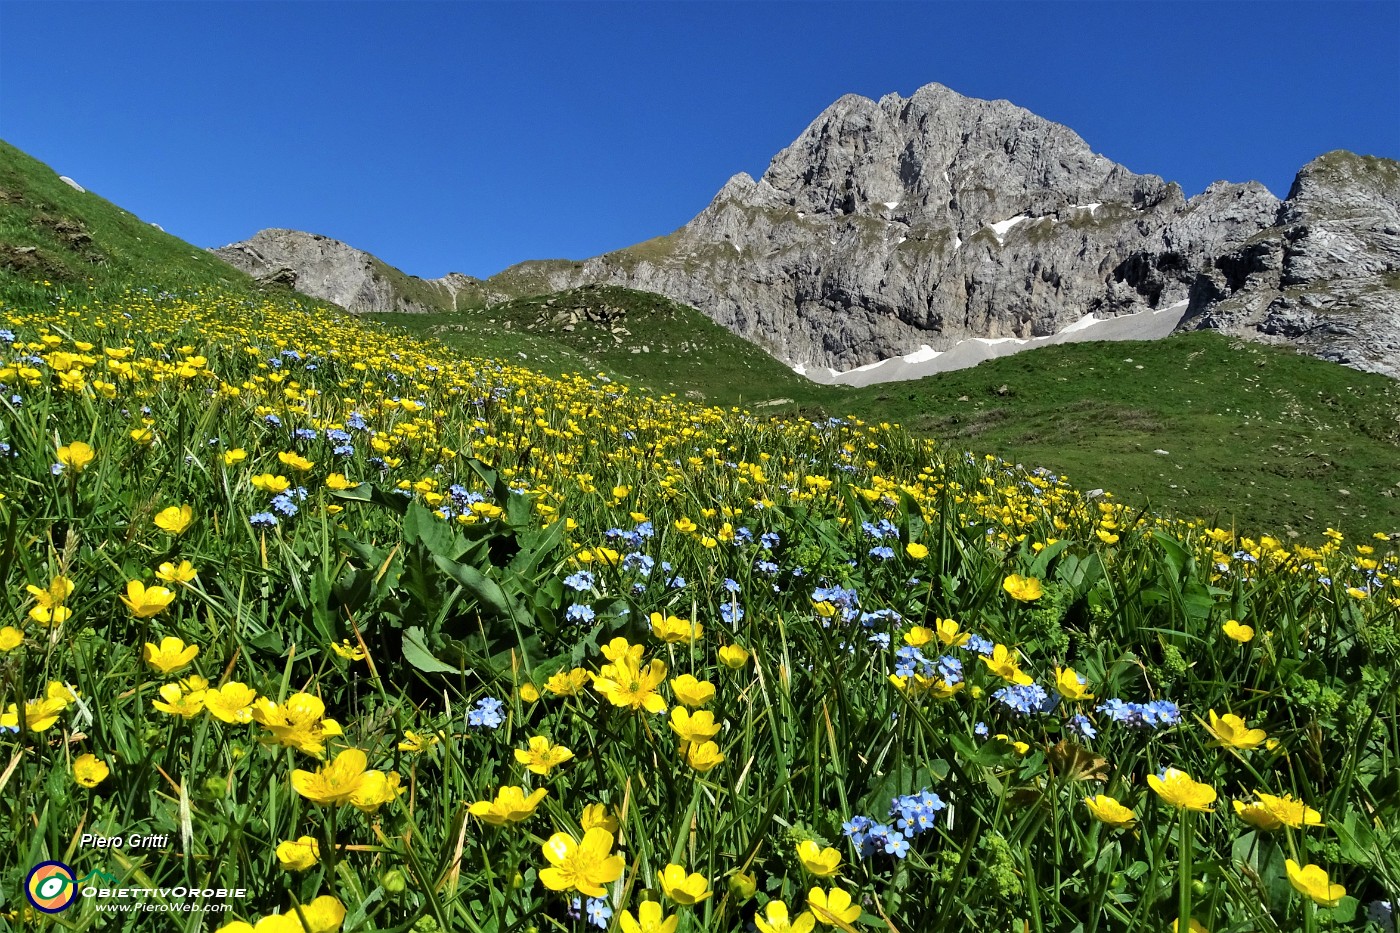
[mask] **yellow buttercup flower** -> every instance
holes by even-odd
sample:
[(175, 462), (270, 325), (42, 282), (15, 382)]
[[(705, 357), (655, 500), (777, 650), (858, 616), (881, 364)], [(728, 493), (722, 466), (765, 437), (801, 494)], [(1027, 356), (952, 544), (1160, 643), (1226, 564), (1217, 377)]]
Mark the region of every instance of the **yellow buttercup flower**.
[(760, 933), (811, 933), (817, 920), (810, 911), (804, 911), (794, 920), (790, 918), (789, 909), (783, 901), (771, 900), (767, 904), (763, 915), (755, 915), (754, 922)]
[(352, 661), (362, 661), (367, 657), (366, 652), (357, 643), (353, 643), (348, 638), (339, 643), (331, 643), (330, 647), (335, 654), (340, 657)]
[(948, 647), (961, 647), (966, 645), (971, 637), (971, 633), (960, 632), (960, 626), (958, 622), (952, 619), (944, 619), (940, 618), (935, 620), (934, 629), (941, 643)]
[(688, 873), (682, 866), (673, 863), (667, 865), (660, 873), (658, 879), (661, 887), (666, 896), (677, 904), (690, 906), (704, 900), (712, 895), (708, 880), (699, 873)]
[(58, 625), (68, 620), (72, 614), (71, 609), (64, 604), (74, 591), (75, 585), (72, 580), (60, 573), (52, 577), (46, 589), (31, 584), (26, 586), (26, 590), (33, 598), (36, 604), (27, 612), (30, 619), (42, 625)]
[(666, 918), (661, 904), (654, 901), (644, 901), (639, 906), (635, 917), (628, 909), (621, 912), (618, 922), (623, 933), (675, 933), (679, 918), (678, 913)]
[(236, 465), (247, 459), (247, 451), (242, 448), (237, 448), (224, 452), (222, 458), (225, 465), (231, 467)]
[(403, 741), (399, 742), (396, 748), (400, 751), (412, 754), (421, 754), (440, 742), (440, 737), (436, 735), (423, 735), (410, 730), (405, 730)]
[(909, 631), (903, 634), (902, 638), (905, 643), (913, 647), (921, 648), (932, 640), (935, 636), (934, 631), (926, 627), (919, 625), (910, 627)]
[(155, 433), (149, 428), (143, 427), (132, 429), (129, 433), (131, 440), (139, 446), (145, 447), (151, 445), (155, 439)]
[(1160, 775), (1152, 774), (1147, 777), (1147, 783), (1164, 801), (1176, 807), (1201, 812), (1212, 812), (1210, 805), (1216, 800), (1217, 792), (1209, 786), (1195, 781), (1186, 772), (1173, 768), (1168, 768)]
[(336, 472), (328, 475), (325, 481), (325, 485), (332, 490), (339, 491), (355, 488), (359, 485), (350, 481), (341, 473)]
[(263, 473), (251, 477), (250, 482), (256, 488), (264, 492), (275, 495), (285, 492), (290, 487), (291, 483), (285, 476)]
[(808, 907), (815, 919), (824, 925), (848, 928), (861, 914), (861, 906), (853, 903), (850, 894), (840, 887), (832, 887), (828, 892), (814, 886), (808, 893)]
[(611, 833), (616, 833), (620, 827), (619, 819), (607, 810), (606, 804), (596, 803), (585, 806), (580, 817), (580, 825), (585, 831), (595, 827), (604, 829)]
[(701, 743), (692, 743), (685, 748), (685, 760), (690, 767), (701, 773), (706, 773), (724, 761), (726, 757), (719, 750), (718, 745), (712, 741), (708, 741)]
[(1094, 698), (1094, 694), (1090, 693), (1087, 688), (1087, 682), (1076, 672), (1071, 668), (1064, 668), (1056, 667), (1055, 685), (1057, 690), (1065, 699), (1073, 701), (1089, 700)]
[(928, 548), (923, 544), (916, 542), (909, 542), (905, 548), (906, 553), (912, 558), (916, 560), (921, 560), (927, 557), (929, 553)]
[(1259, 829), (1267, 831), (1273, 831), (1281, 828), (1282, 824), (1270, 809), (1259, 803), (1248, 803), (1237, 799), (1232, 802), (1233, 810), (1242, 820)]
[(1346, 894), (1346, 888), (1339, 884), (1332, 884), (1325, 870), (1317, 865), (1301, 866), (1292, 859), (1287, 859), (1285, 865), (1289, 880), (1294, 889), (1308, 897), (1321, 906), (1330, 908), (1335, 907)]
[(288, 871), (305, 871), (315, 866), (319, 861), (319, 843), (313, 836), (304, 835), (295, 840), (282, 841), (275, 847), (275, 853), (281, 868)]
[(835, 875), (839, 869), (841, 861), (841, 854), (833, 847), (820, 848), (814, 840), (804, 840), (797, 845), (796, 853), (803, 867), (810, 873), (818, 877), (826, 878)]
[(192, 582), (197, 576), (197, 571), (189, 560), (182, 560), (178, 565), (168, 562), (161, 563), (156, 572), (156, 577), (163, 582), (182, 584)]
[(240, 682), (228, 682), (216, 689), (205, 690), (203, 700), (205, 707), (213, 716), (221, 721), (232, 724), (249, 724), (253, 718), (253, 705), (257, 699), (256, 689)]
[(252, 719), (271, 733), (264, 741), (293, 748), (319, 758), (324, 754), (325, 741), (329, 737), (341, 735), (343, 730), (334, 719), (322, 719), (325, 711), (324, 703), (317, 696), (297, 692), (279, 704), (266, 697), (259, 698), (253, 705)]
[(986, 656), (980, 656), (982, 661), (990, 671), (1008, 682), (1020, 685), (1028, 685), (1034, 681), (1030, 676), (1021, 671), (1015, 651), (997, 643), (993, 648), (993, 653), (990, 657)]
[(539, 775), (546, 775), (555, 767), (573, 758), (575, 754), (564, 745), (553, 745), (545, 736), (534, 736), (528, 740), (528, 749), (515, 749), (514, 754), (515, 759), (526, 766), (527, 770)]
[(77, 441), (57, 448), (57, 461), (65, 467), (76, 473), (82, 472), (95, 458), (95, 451), (87, 442)]
[[(1210, 933), (1209, 929), (1195, 919), (1191, 919), (1188, 927), (1189, 933)], [(1179, 920), (1173, 920), (1172, 925), (1172, 933), (1178, 933), (1179, 927)]]
[(1008, 576), (1003, 582), (1003, 589), (1016, 600), (1026, 602), (1035, 600), (1043, 596), (1043, 588), (1041, 582), (1038, 578), (1021, 576), (1013, 574)]
[(199, 653), (199, 646), (185, 644), (181, 638), (169, 636), (162, 639), (159, 646), (146, 642), (143, 649), (143, 659), (152, 669), (163, 675), (168, 675), (182, 669), (190, 664)]
[(604, 885), (620, 879), (625, 867), (623, 856), (611, 854), (613, 835), (600, 828), (593, 828), (586, 831), (581, 842), (564, 833), (555, 833), (542, 847), (544, 856), (550, 864), (539, 872), (538, 878), (548, 889), (558, 891), (577, 890), (582, 894), (592, 897), (602, 897), (605, 893)]
[(293, 770), (291, 777), (292, 788), (299, 794), (316, 804), (340, 806), (351, 802), (353, 798), (365, 788), (366, 783), (375, 780), (369, 776), (377, 774), (382, 778), (382, 773), (367, 769), (367, 756), (361, 749), (349, 748), (340, 752), (333, 761), (320, 767), (315, 773), (299, 769)]
[(24, 638), (23, 632), (10, 626), (0, 627), (0, 653), (11, 651), (23, 644)]
[(498, 826), (521, 821), (533, 815), (538, 805), (548, 793), (547, 788), (538, 788), (528, 794), (522, 786), (503, 786), (498, 791), (494, 799), (474, 802), (468, 808), (469, 813), (490, 824)]
[(1266, 740), (1267, 736), (1263, 729), (1251, 729), (1241, 717), (1229, 713), (1219, 717), (1212, 708), (1209, 712), (1209, 724), (1206, 729), (1215, 737), (1212, 745), (1248, 750), (1256, 748)]
[(206, 691), (202, 690), (185, 691), (179, 684), (170, 683), (160, 687), (158, 693), (160, 699), (151, 701), (153, 706), (158, 711), (185, 719), (192, 719), (205, 711), (204, 698)]
[(750, 657), (750, 652), (739, 644), (731, 644), (721, 647), (718, 651), (718, 660), (726, 667), (732, 670), (740, 670), (746, 665)]
[(86, 753), (75, 759), (72, 764), (72, 769), (75, 781), (80, 785), (87, 788), (95, 788), (105, 780), (110, 774), (110, 768), (105, 762), (90, 753)]
[(715, 695), (715, 688), (713, 684), (697, 680), (693, 675), (685, 674), (671, 680), (670, 685), (677, 701), (683, 705), (692, 709), (705, 706), (712, 701)]
[(666, 677), (666, 664), (658, 659), (654, 659), (644, 668), (629, 655), (621, 660), (605, 665), (594, 679), (593, 688), (616, 706), (662, 714), (666, 708), (666, 701), (655, 691)]
[[(28, 730), (34, 732), (44, 732), (57, 723), (60, 714), (67, 708), (68, 704), (64, 699), (50, 696), (25, 702), (25, 723)], [(0, 716), (0, 728), (17, 730), (20, 724), (17, 704), (11, 703), (7, 708), (6, 712)]]
[(556, 696), (570, 696), (577, 695), (588, 683), (591, 676), (588, 671), (582, 668), (575, 668), (568, 671), (559, 671), (552, 675), (545, 683), (545, 690)]
[(1235, 620), (1231, 619), (1222, 624), (1222, 630), (1225, 635), (1235, 641), (1242, 644), (1246, 643), (1253, 639), (1255, 634), (1254, 629), (1250, 626), (1242, 624)]
[(156, 515), (153, 521), (156, 526), (172, 535), (179, 535), (189, 528), (193, 521), (192, 507), (187, 504), (179, 506), (171, 506), (164, 509)]
[(664, 617), (658, 612), (652, 612), (650, 616), (652, 632), (655, 637), (667, 643), (692, 643), (700, 638), (703, 633), (703, 626), (698, 623), (681, 619), (673, 615)]
[(1102, 794), (1096, 796), (1083, 798), (1085, 805), (1096, 819), (1114, 828), (1123, 828), (1136, 821), (1135, 813), (1112, 797)]
[(998, 734), (993, 737), (1010, 745), (1017, 755), (1024, 756), (1030, 752), (1030, 745), (1023, 741), (1012, 739), (1008, 734)]
[(295, 452), (279, 452), (278, 457), (279, 461), (284, 465), (297, 472), (309, 472), (315, 465), (313, 462), (301, 456)]
[(1266, 809), (1282, 824), (1295, 829), (1302, 829), (1309, 826), (1319, 826), (1322, 822), (1320, 812), (1308, 806), (1302, 801), (1287, 794), (1280, 796), (1259, 792), (1257, 795), (1260, 805)]
[(683, 752), (687, 743), (702, 743), (714, 737), (720, 730), (720, 725), (716, 723), (712, 712), (702, 710), (692, 713), (682, 706), (678, 706), (670, 712), (670, 727), (680, 739)]

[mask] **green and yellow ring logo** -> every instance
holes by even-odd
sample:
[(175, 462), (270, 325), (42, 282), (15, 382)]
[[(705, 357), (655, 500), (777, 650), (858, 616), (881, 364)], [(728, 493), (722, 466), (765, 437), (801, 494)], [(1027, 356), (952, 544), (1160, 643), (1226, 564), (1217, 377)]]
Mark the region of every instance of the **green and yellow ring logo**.
[(78, 887), (72, 868), (61, 862), (47, 861), (35, 865), (28, 874), (25, 886), (26, 897), (34, 908), (45, 913), (58, 913), (70, 906), (77, 899)]

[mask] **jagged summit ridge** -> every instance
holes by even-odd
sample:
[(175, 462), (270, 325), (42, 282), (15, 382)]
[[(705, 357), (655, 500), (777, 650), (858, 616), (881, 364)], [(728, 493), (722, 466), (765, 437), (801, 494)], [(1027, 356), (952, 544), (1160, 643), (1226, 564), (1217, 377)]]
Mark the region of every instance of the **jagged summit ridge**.
[(1212, 257), (1272, 224), (1280, 202), (1260, 185), (1219, 185), (1188, 202), (1177, 185), (1131, 171), (1094, 152), (1075, 132), (1005, 101), (979, 101), (930, 84), (907, 98), (846, 95), (824, 110), (756, 181), (743, 174), (732, 177), (698, 216), (670, 236), (575, 264), (520, 264), (490, 280), (504, 289), (523, 279), (561, 289), (595, 281), (653, 291), (701, 309), (720, 323), (791, 364), (846, 369), (911, 352), (924, 344), (940, 351), (971, 337), (1024, 338), (1053, 334), (1089, 313), (1104, 317), (1170, 306), (1186, 299), (1193, 279)]

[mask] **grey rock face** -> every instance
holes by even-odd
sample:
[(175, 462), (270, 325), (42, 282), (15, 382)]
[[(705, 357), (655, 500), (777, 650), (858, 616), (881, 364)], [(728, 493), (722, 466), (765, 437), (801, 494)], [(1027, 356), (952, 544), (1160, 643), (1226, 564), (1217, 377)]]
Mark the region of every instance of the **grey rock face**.
[(844, 369), (911, 352), (923, 344), (942, 351), (969, 337), (1034, 337), (1050, 335), (1091, 312), (1101, 318), (1184, 303), (1198, 274), (1215, 255), (1244, 242), (1274, 221), (1279, 202), (1261, 186), (1218, 183), (1188, 202), (1174, 183), (1136, 174), (1094, 153), (1074, 132), (1004, 101), (974, 101), (935, 83), (906, 98), (891, 94), (877, 102), (850, 94), (826, 109), (794, 143), (776, 156), (760, 180), (736, 174), (696, 218), (670, 236), (578, 263), (524, 263), (488, 280), (506, 291), (529, 285), (544, 291), (602, 282), (655, 292), (693, 306), (787, 362)]
[(1297, 345), (1304, 352), (1356, 368), (1400, 378), (1400, 162), (1336, 151), (1313, 160), (1300, 171), (1274, 225), (1217, 257), (1194, 283), (1184, 328), (1213, 328), (1252, 339)]
[(260, 280), (290, 285), (304, 293), (339, 305), (355, 313), (418, 312), (454, 309), (463, 295), (475, 297), (481, 280), (455, 272), (437, 280), (421, 280), (391, 268), (370, 254), (325, 236), (283, 229), (265, 229), (247, 240), (212, 250), (216, 256)]

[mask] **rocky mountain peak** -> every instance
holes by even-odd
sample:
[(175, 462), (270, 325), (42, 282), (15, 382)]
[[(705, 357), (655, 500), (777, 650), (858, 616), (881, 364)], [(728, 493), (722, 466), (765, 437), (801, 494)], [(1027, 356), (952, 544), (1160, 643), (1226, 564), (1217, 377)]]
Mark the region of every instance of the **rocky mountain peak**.
[[(906, 97), (845, 95), (823, 110), (791, 144), (775, 155), (760, 179), (736, 173), (698, 215), (674, 233), (588, 260), (524, 262), (467, 290), (475, 297), (533, 295), (599, 283), (649, 291), (694, 307), (802, 371), (845, 370), (898, 356), (947, 350), (964, 341), (1049, 337), (1074, 324), (1151, 311), (1188, 326), (1219, 326), (1256, 339), (1291, 340), (1312, 352), (1364, 366), (1387, 355), (1365, 313), (1348, 327), (1371, 349), (1328, 350), (1326, 320), (1354, 301), (1368, 308), (1396, 293), (1392, 247), (1398, 234), (1395, 162), (1338, 152), (1326, 154), (1305, 167), (1284, 204), (1257, 182), (1218, 182), (1188, 200), (1177, 184), (1134, 172), (1093, 151), (1073, 130), (1005, 101), (977, 100), (932, 83)], [(1369, 276), (1367, 287), (1340, 291), (1301, 317), (1285, 302), (1325, 300), (1286, 292), (1304, 282), (1332, 281), (1347, 266)], [(462, 286), (438, 281), (456, 307)]]

